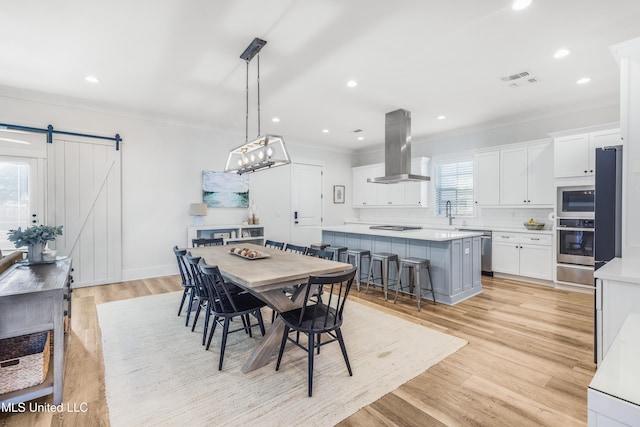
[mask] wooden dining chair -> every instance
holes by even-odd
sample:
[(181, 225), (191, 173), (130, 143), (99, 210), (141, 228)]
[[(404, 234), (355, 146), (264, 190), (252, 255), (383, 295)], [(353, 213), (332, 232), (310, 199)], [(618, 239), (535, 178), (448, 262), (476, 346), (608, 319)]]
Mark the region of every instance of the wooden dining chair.
[(296, 245), (292, 245), (294, 244), (287, 243), (285, 246), (284, 251), (287, 252), (295, 253), (303, 255), (305, 255), (307, 251), (307, 247)]
[(180, 316), (185, 302), (188, 296), (187, 310), (186, 315), (185, 326), (188, 326), (192, 305), (195, 294), (195, 285), (194, 285), (190, 269), (188, 267), (184, 258), (187, 252), (185, 249), (181, 249), (174, 245), (173, 252), (176, 257), (181, 278), (181, 282), (183, 287), (183, 292), (180, 305), (179, 307), (178, 316)]
[(264, 246), (267, 247), (275, 249), (283, 250), (284, 248), (284, 243), (270, 240), (266, 240)]
[[(333, 274), (310, 276), (302, 292), (304, 299), (301, 308), (279, 314), (285, 324), (275, 371), (279, 370), (286, 343), (290, 341), (299, 347), (307, 351), (308, 357), (308, 396), (312, 397), (314, 352), (320, 353), (320, 347), (327, 344), (337, 341), (340, 345), (345, 363), (350, 376), (353, 376), (341, 330), (343, 322), (344, 306), (351, 288), (355, 276), (356, 268), (352, 268), (347, 271)], [(294, 339), (288, 336), (291, 330), (308, 335), (306, 348), (298, 338)], [(325, 288), (327, 295), (326, 301), (313, 301), (313, 295), (318, 292), (318, 288)], [(330, 340), (323, 342), (321, 340), (323, 334), (330, 336)]]
[[(199, 265), (202, 274), (203, 282), (210, 296), (209, 301), (209, 305), (213, 318), (213, 322), (207, 342), (206, 348), (208, 351), (217, 325), (219, 324), (223, 329), (221, 340), (219, 363), (219, 370), (222, 369), (227, 338), (228, 334), (244, 330), (252, 337), (251, 328), (258, 326), (264, 337), (265, 330), (261, 313), (261, 308), (266, 306), (266, 303), (254, 296), (248, 293), (237, 294), (235, 295), (230, 291), (228, 283), (226, 283), (217, 266), (207, 265), (202, 259)], [(237, 316), (243, 317), (243, 327), (232, 330), (229, 330), (231, 319)], [(253, 315), (258, 321), (257, 325), (251, 325), (250, 315)]]
[(220, 246), (224, 245), (224, 239), (222, 238), (195, 238), (197, 239), (192, 239), (192, 247), (213, 246)]

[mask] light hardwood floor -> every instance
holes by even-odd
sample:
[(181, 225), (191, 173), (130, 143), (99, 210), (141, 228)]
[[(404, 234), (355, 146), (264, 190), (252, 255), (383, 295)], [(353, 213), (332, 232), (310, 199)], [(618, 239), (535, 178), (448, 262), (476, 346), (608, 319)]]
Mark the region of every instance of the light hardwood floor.
[[(351, 297), (366, 304), (437, 330), (463, 338), (469, 342), (467, 346), (402, 386), (343, 421), (340, 426), (421, 426), (438, 425), (527, 426), (558, 426), (587, 425), (587, 386), (596, 370), (593, 361), (593, 296), (483, 276), (484, 293), (452, 307), (423, 302), (421, 313), (416, 310), (415, 300), (403, 296), (396, 305), (384, 301), (381, 292), (372, 289), (367, 295), (353, 291)], [(92, 426), (109, 425), (105, 399), (101, 341), (95, 305), (105, 302), (179, 290), (179, 276), (172, 276), (74, 290), (73, 295), (73, 315), (66, 362), (64, 402), (79, 405), (85, 401), (88, 412), (0, 414), (0, 426)], [(39, 403), (52, 402), (42, 398)]]

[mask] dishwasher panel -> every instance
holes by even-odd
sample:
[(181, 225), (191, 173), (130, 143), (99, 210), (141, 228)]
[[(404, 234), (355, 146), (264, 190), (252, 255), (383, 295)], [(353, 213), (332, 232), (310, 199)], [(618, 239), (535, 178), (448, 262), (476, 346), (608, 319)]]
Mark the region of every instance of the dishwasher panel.
[(481, 263), (482, 275), (493, 276), (492, 263), (492, 231), (486, 230), (476, 230), (466, 229), (463, 231), (477, 232), (484, 233), (481, 237)]

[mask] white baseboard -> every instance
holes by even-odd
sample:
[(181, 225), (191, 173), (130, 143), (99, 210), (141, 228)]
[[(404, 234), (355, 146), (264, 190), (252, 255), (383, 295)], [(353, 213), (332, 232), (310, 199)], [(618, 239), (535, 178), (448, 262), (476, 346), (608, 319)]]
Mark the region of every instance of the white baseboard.
[(570, 284), (561, 282), (557, 282), (555, 285), (556, 289), (564, 290), (581, 293), (589, 294), (593, 295), (596, 289), (592, 286), (576, 284)]
[(522, 276), (503, 273), (494, 272), (494, 277), (502, 278), (511, 280), (518, 281), (530, 284), (533, 284), (545, 286), (553, 288), (555, 284), (551, 281), (540, 279)]
[(122, 270), (122, 281), (127, 281), (158, 277), (174, 275), (178, 274), (177, 266), (176, 262), (171, 264), (142, 268), (128, 269)]

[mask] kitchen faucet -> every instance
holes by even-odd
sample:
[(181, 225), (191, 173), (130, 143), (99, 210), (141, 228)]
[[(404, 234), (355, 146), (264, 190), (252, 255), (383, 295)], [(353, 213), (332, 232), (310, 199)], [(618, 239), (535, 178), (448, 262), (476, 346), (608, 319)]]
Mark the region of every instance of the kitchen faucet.
[(451, 201), (447, 200), (446, 202), (445, 209), (445, 217), (448, 217), (449, 221), (449, 226), (453, 225), (452, 224), (452, 219), (454, 219), (454, 217), (452, 217), (452, 210)]

